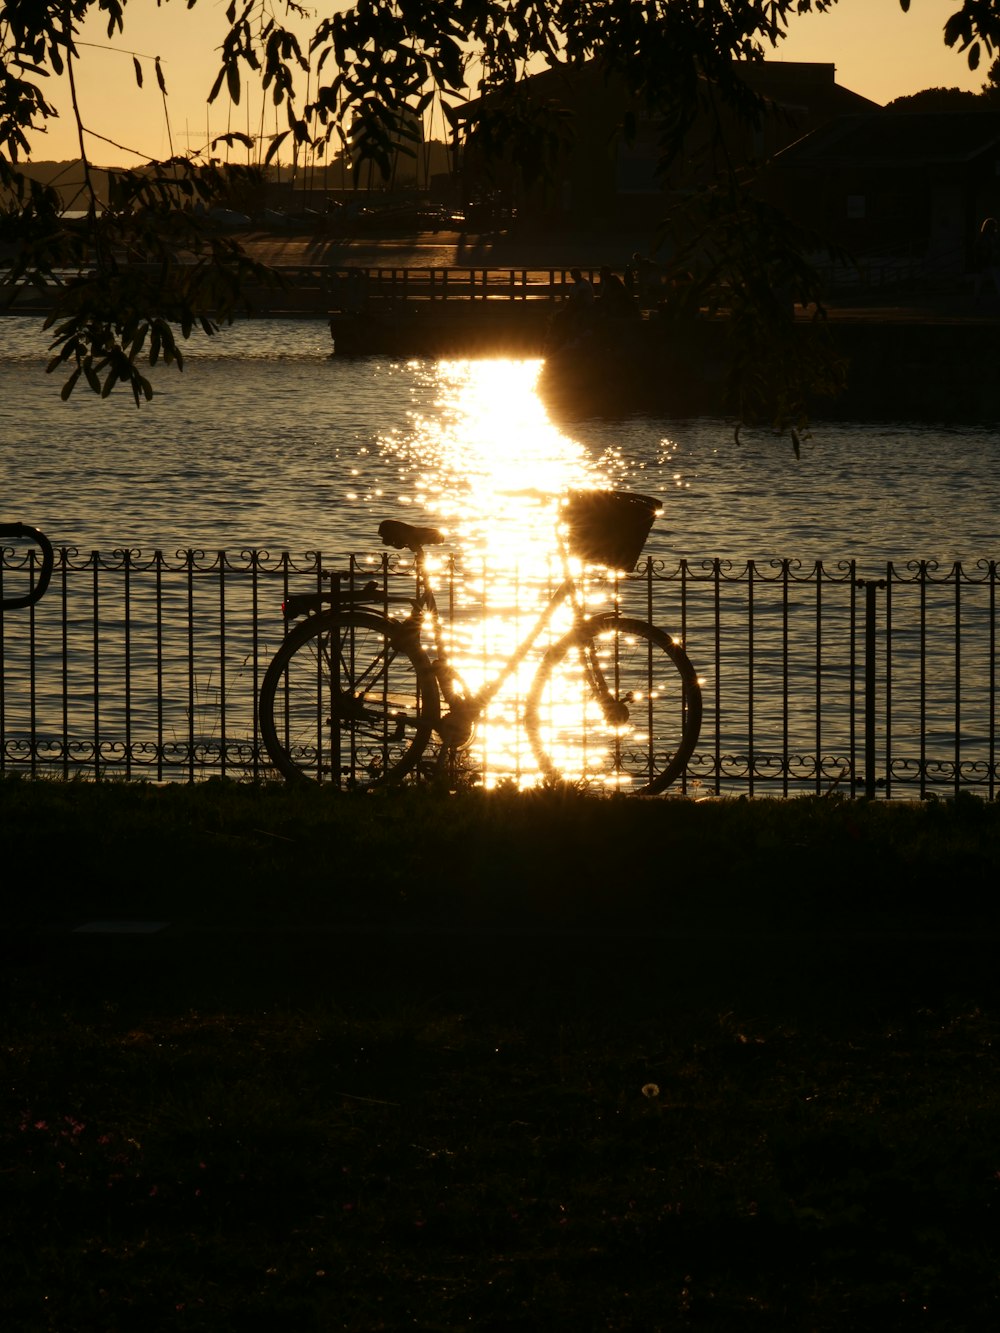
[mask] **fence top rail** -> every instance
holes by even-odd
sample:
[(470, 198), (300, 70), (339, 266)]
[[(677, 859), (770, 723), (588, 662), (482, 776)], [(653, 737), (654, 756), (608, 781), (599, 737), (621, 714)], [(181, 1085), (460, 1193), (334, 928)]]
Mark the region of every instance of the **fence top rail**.
[[(340, 555), (305, 546), (293, 552), (289, 548), (181, 546), (146, 548), (124, 544), (97, 549), (62, 543), (53, 547), (53, 568), (55, 572), (160, 570), (164, 572), (256, 572), (272, 574), (369, 577), (374, 570), (409, 574), (413, 564), (406, 555), (387, 555), (379, 548)], [(908, 560), (861, 567), (856, 560), (843, 559), (828, 561), (778, 557), (747, 560), (715, 557), (693, 558), (656, 553), (643, 555), (632, 574), (616, 576), (621, 583), (647, 579), (672, 581), (681, 578), (694, 582), (776, 582), (811, 583), (816, 581), (849, 583), (861, 576), (897, 584), (1000, 584), (1000, 560), (985, 558), (964, 561)], [(14, 572), (25, 568), (38, 554), (3, 538), (0, 527), (0, 568)], [(490, 576), (486, 568), (458, 553), (448, 558), (455, 573), (467, 578), (481, 579)], [(530, 581), (536, 571), (527, 571), (525, 575)]]
[(893, 583), (933, 583), (952, 584), (956, 582), (987, 584), (1000, 582), (1000, 561), (983, 557), (973, 561), (952, 561), (923, 560), (889, 561), (886, 567), (886, 579)]

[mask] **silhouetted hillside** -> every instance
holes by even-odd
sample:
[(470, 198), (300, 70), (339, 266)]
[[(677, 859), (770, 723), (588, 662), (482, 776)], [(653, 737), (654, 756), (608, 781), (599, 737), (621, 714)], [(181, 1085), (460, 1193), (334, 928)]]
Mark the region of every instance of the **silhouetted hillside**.
[[(22, 164), (20, 169), (30, 178), (52, 186), (58, 190), (65, 208), (72, 209), (82, 194), (84, 186), (84, 172), (82, 162), (77, 159), (69, 161), (41, 161)], [(90, 175), (102, 203), (107, 203), (107, 189), (108, 171), (100, 168), (91, 168)]]

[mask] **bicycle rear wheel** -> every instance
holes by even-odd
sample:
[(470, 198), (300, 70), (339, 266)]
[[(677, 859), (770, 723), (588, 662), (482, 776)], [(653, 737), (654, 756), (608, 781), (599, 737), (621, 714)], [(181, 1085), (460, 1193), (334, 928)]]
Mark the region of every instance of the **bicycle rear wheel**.
[(526, 727), (538, 764), (547, 778), (572, 782), (603, 791), (650, 795), (662, 791), (683, 772), (697, 743), (702, 717), (702, 699), (696, 673), (685, 653), (666, 633), (646, 623), (609, 614), (597, 616), (550, 647), (543, 658), (526, 700)]
[(260, 693), (259, 720), (264, 745), (275, 767), (289, 780), (307, 779), (348, 789), (362, 789), (401, 779), (414, 768), (439, 718), (439, 693), (431, 662), (413, 635), (374, 613), (334, 611), (309, 618), (290, 632), (266, 670)]

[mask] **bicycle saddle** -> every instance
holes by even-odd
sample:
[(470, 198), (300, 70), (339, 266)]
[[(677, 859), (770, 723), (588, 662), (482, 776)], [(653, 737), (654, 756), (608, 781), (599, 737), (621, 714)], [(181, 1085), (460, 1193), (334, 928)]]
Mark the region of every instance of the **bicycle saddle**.
[(438, 529), (430, 527), (417, 527), (398, 520), (385, 520), (380, 523), (378, 530), (383, 544), (399, 549), (408, 549), (414, 552), (426, 545), (442, 544), (446, 539)]

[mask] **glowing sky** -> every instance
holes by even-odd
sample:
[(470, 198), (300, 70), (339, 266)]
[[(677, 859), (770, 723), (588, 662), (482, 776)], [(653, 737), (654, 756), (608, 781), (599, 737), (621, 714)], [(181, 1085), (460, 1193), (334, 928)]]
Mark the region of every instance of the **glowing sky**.
[[(146, 157), (160, 157), (202, 145), (209, 130), (214, 136), (228, 129), (259, 132), (262, 102), (258, 92), (237, 109), (223, 97), (206, 113), (205, 99), (218, 67), (217, 51), (226, 28), (222, 0), (202, 0), (190, 11), (178, 0), (159, 8), (146, 0), (132, 0), (126, 11), (126, 31), (117, 51), (107, 51), (107, 36), (100, 23), (91, 23), (78, 74), (80, 98), (87, 126), (121, 147), (88, 139), (91, 159), (101, 166), (133, 161), (122, 149), (129, 148)], [(958, 6), (959, 0), (912, 0), (910, 14), (902, 14), (897, 0), (841, 0), (833, 13), (793, 17), (775, 59), (835, 62), (839, 83), (880, 103), (930, 86), (962, 87), (978, 91), (985, 80), (987, 64), (974, 74), (968, 70), (965, 57), (945, 47), (941, 34), (944, 21)], [(78, 155), (73, 119), (66, 114), (32, 145), (34, 158), (61, 159)], [(69, 107), (64, 81), (48, 80), (47, 93), (61, 108)], [(168, 92), (166, 110), (156, 82), (152, 57), (160, 55)], [(143, 56), (144, 87), (138, 90), (130, 52)], [(265, 132), (275, 131), (274, 108), (267, 106)]]

